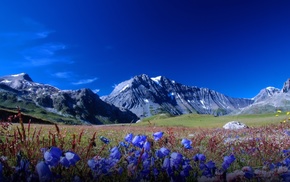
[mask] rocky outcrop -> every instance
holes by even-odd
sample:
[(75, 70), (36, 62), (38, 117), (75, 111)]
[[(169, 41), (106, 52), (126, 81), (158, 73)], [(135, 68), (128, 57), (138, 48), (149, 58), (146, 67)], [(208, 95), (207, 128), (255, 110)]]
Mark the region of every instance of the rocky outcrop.
[(282, 89), (283, 93), (288, 93), (290, 89), (290, 77), (284, 84), (283, 88)]
[(232, 121), (227, 123), (222, 127), (225, 129), (229, 130), (244, 129), (249, 127), (244, 124), (244, 123), (237, 121)]
[(280, 89), (273, 87), (268, 87), (266, 88), (261, 90), (253, 99), (255, 103), (266, 100), (267, 99), (272, 97), (276, 94), (280, 93)]

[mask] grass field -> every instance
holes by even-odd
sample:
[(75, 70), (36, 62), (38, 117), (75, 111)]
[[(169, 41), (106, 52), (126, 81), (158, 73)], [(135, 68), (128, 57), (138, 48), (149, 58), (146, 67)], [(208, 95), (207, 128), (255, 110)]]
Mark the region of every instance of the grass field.
[[(23, 124), (22, 115), (18, 112), (19, 123), (11, 123), (10, 118), (1, 120), (0, 137), (0, 181), (38, 181), (159, 181), (289, 181), (290, 173), (290, 124), (287, 113), (281, 112), (276, 117), (276, 113), (259, 115), (227, 116), (215, 117), (207, 115), (199, 115), (193, 114), (174, 117), (169, 117), (165, 115), (159, 115), (145, 119), (141, 122), (136, 124), (102, 125), (88, 125), (34, 124), (32, 118), (31, 123)], [(238, 130), (228, 130), (222, 129), (223, 124), (233, 120), (237, 120), (247, 124), (250, 128)]]
[(280, 112), (277, 117), (275, 113), (266, 114), (246, 115), (230, 115), (215, 117), (211, 115), (206, 115), (190, 114), (173, 117), (171, 117), (164, 115), (158, 115), (151, 117), (143, 119), (142, 122), (135, 124), (141, 126), (145, 126), (150, 123), (156, 126), (177, 126), (188, 127), (211, 128), (220, 128), (228, 122), (231, 121), (239, 121), (245, 124), (250, 127), (265, 126), (271, 124), (276, 124), (282, 122), (290, 117), (285, 111), (284, 113)]

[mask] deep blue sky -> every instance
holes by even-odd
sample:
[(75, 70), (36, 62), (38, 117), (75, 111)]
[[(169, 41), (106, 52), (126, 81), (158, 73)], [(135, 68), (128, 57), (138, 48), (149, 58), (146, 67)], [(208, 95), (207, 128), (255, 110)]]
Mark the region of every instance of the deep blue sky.
[(162, 75), (183, 84), (191, 86), (206, 87), (233, 97), (253, 98), (264, 87), (271, 86), (282, 88), (284, 82), (289, 78), (290, 68), (290, 1), (286, 0), (144, 0), (15, 0), (1, 0), (0, 5), (0, 76), (25, 72), (29, 74), (35, 82), (50, 84), (62, 89), (70, 89), (89, 88), (98, 92), (100, 96), (109, 94), (113, 89), (114, 85), (140, 74), (147, 74), (151, 77)]

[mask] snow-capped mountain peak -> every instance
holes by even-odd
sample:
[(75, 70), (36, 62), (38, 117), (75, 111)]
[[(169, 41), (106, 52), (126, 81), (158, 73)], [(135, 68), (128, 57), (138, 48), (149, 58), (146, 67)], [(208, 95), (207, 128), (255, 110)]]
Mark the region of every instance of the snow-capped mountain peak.
[(161, 79), (161, 76), (156, 76), (158, 77), (151, 77), (152, 80), (159, 83)]
[(6, 78), (4, 79), (12, 81), (15, 80), (25, 80), (30, 82), (34, 82), (33, 81), (27, 73), (22, 73), (18, 74), (8, 75), (1, 78)]
[(129, 109), (138, 116), (142, 118), (143, 117), (154, 115), (161, 112), (166, 112), (175, 115), (190, 113), (213, 114), (225, 114), (239, 108), (244, 107), (252, 103), (253, 101), (249, 99), (237, 99), (228, 97), (222, 94), (206, 88), (199, 88), (195, 86), (189, 86), (183, 85), (165, 77), (164, 76), (150, 77), (148, 75), (142, 74), (121, 83), (114, 90), (110, 95), (102, 97), (103, 100), (118, 107)]

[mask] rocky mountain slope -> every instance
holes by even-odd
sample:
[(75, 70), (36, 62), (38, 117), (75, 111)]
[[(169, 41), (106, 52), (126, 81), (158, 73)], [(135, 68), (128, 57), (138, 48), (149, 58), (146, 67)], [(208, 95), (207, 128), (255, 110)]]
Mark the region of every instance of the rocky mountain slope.
[(269, 113), (276, 112), (278, 109), (284, 111), (289, 111), (290, 109), (290, 79), (287, 79), (282, 88), (282, 89), (272, 87), (268, 87), (263, 89), (253, 98), (254, 102), (254, 103), (246, 107), (235, 113), (236, 114), (250, 114)]
[(218, 116), (228, 114), (249, 114), (274, 112), (278, 109), (285, 110), (290, 110), (290, 78), (285, 82), (282, 89), (271, 87), (264, 88), (253, 99), (233, 98), (207, 88), (201, 88), (194, 86), (188, 86), (181, 84), (162, 76), (151, 78), (147, 75), (143, 74), (134, 77), (117, 85), (110, 95), (101, 97), (94, 93), (90, 89), (70, 90), (61, 90), (55, 87), (45, 84), (35, 83), (26, 73), (11, 75), (0, 77), (0, 107), (15, 110), (16, 106), (20, 106), (22, 111), (39, 118), (43, 118), (54, 121), (73, 124), (88, 123), (96, 124), (111, 123), (123, 123), (134, 122), (139, 119), (161, 113), (167, 113), (171, 115), (178, 115), (190, 113), (209, 114)]
[(143, 74), (134, 77), (117, 85), (110, 95), (101, 97), (101, 99), (120, 108), (128, 109), (140, 117), (146, 117), (160, 113), (168, 113), (172, 115), (178, 115), (190, 113), (221, 115), (227, 114), (250, 105), (254, 102), (252, 99), (234, 98), (225, 95), (210, 89), (183, 85), (167, 78), (162, 76), (151, 78), (147, 75)]
[(102, 124), (103, 123), (125, 123), (137, 121), (138, 117), (128, 110), (119, 108), (111, 104), (109, 104), (101, 100), (97, 94), (93, 93), (90, 89), (72, 90), (61, 90), (52, 86), (44, 84), (36, 83), (30, 78), (28, 74), (22, 73), (21, 74), (11, 75), (0, 77), (0, 99), (1, 101), (0, 106), (7, 108), (11, 103), (19, 105), (23, 105), (25, 103), (23, 109), (31, 112), (39, 110), (44, 115), (48, 113), (54, 113), (52, 114), (74, 119), (82, 123)]

